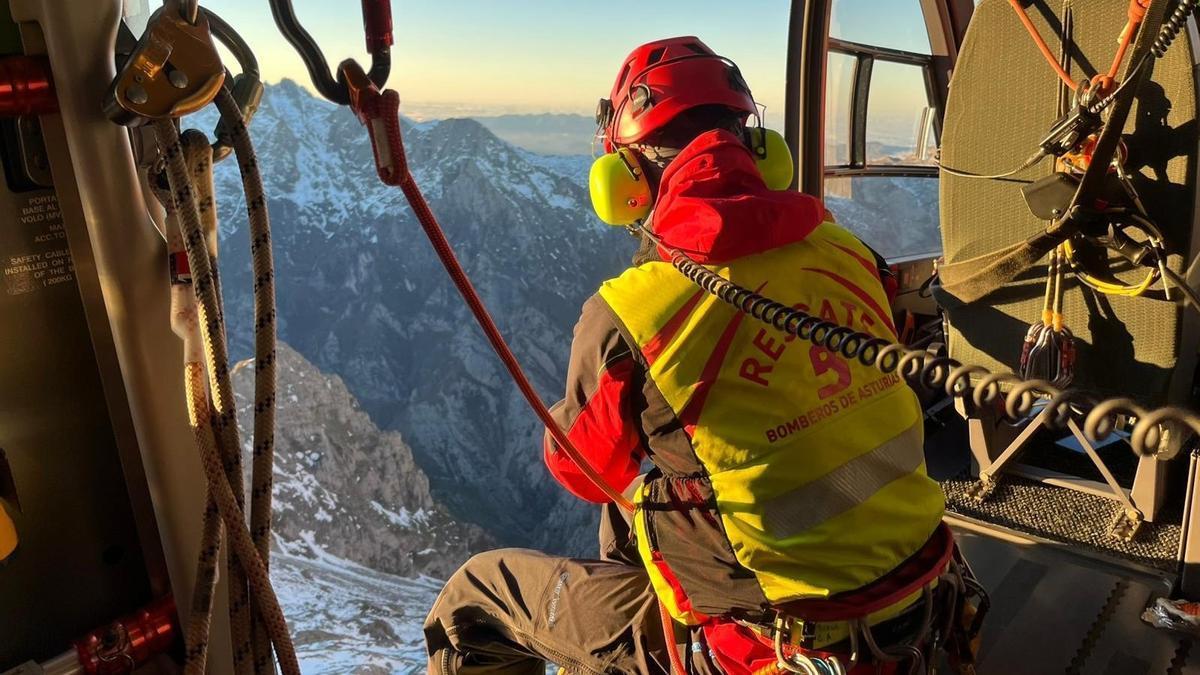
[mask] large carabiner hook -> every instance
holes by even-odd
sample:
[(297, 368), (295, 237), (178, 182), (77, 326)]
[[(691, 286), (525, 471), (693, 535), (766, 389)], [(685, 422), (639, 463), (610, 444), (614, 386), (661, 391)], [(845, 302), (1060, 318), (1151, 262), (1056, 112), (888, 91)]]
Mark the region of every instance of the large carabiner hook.
[[(323, 53), (313, 37), (303, 27), (296, 16), (291, 0), (268, 0), (276, 24), (284, 37), (296, 50), (304, 63), (314, 86), (323, 97), (340, 105), (350, 105), (350, 93), (346, 82), (339, 72), (336, 78), (332, 74)], [(362, 10), (366, 47), (371, 56), (371, 67), (367, 76), (378, 88), (384, 88), (391, 69), (390, 48), (393, 43), (392, 22), (390, 0), (362, 0)]]

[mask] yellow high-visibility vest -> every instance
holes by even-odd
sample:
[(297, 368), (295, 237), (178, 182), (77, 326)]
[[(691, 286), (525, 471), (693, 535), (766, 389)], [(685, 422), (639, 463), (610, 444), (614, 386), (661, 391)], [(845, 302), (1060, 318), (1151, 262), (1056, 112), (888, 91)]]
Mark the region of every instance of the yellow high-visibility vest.
[[(690, 477), (672, 476), (656, 458), (661, 474), (643, 485), (635, 527), (639, 548), (656, 590), (677, 619), (690, 621), (722, 609), (743, 614), (794, 599), (828, 596), (869, 584), (893, 569), (924, 545), (943, 516), (944, 500), (940, 487), (925, 474), (922, 415), (917, 397), (898, 374), (887, 374), (780, 332), (738, 312), (697, 287), (666, 262), (653, 262), (631, 269), (599, 290), (626, 335), (640, 350), (648, 376), (679, 419), (701, 471)], [(895, 331), (872, 253), (850, 233), (827, 221), (802, 241), (709, 268), (742, 286), (847, 327), (895, 340)], [(648, 495), (670, 494), (675, 501), (686, 481), (695, 498), (715, 504), (716, 517), (672, 520), (663, 516), (664, 506), (646, 507)], [(696, 541), (722, 541), (736, 559), (737, 570), (687, 546)], [(722, 578), (754, 591), (721, 594)], [(704, 527), (719, 529), (722, 539), (705, 539)]]

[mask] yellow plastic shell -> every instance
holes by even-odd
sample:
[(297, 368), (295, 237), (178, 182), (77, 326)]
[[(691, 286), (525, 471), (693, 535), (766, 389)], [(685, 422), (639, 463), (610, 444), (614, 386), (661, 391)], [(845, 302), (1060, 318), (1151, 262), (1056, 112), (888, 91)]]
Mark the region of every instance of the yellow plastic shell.
[(594, 161), (589, 173), (589, 187), (593, 208), (600, 219), (607, 224), (617, 226), (628, 226), (645, 219), (650, 213), (652, 206), (652, 195), (650, 187), (633, 150), (622, 148), (616, 152), (604, 155)]
[(789, 189), (794, 175), (794, 166), (791, 153), (784, 137), (778, 131), (762, 128), (750, 128), (749, 132), (751, 147), (758, 167), (768, 188), (776, 191)]
[(2, 506), (0, 506), (0, 562), (4, 561), (12, 554), (16, 547), (18, 542), (17, 533), (13, 522)]

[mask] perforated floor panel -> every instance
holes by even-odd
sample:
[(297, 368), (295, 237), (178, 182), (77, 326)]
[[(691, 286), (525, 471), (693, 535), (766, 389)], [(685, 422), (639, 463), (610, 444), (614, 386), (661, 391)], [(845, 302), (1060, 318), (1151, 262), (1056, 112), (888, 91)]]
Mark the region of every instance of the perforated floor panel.
[(1014, 476), (1004, 476), (994, 494), (981, 505), (966, 494), (975, 481), (968, 479), (954, 479), (942, 481), (949, 511), (1068, 545), (1084, 547), (1096, 552), (1129, 560), (1136, 563), (1173, 573), (1181, 527), (1175, 522), (1145, 523), (1131, 541), (1123, 542), (1107, 535), (1109, 525), (1118, 511), (1117, 502), (1094, 495), (1053, 487)]

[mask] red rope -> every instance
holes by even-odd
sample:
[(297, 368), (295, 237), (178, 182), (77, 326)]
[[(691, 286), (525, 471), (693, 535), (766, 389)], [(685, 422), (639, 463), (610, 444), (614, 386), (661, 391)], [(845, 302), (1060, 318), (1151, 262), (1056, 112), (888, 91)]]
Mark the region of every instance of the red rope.
[(355, 62), (342, 63), (342, 69), (349, 88), (352, 108), (369, 131), (380, 179), (386, 184), (400, 187), (438, 257), (496, 353), (532, 409), (559, 447), (591, 482), (620, 507), (632, 513), (635, 505), (611, 485), (588, 462), (553, 418), (533, 387), (458, 260), (439, 223), (410, 172), (401, 135), (399, 113), (399, 95), (394, 90), (378, 91)]
[[(379, 177), (385, 184), (400, 187), (437, 255), (489, 342), (532, 409), (560, 448), (592, 483), (625, 511), (633, 513), (635, 508), (632, 502), (610, 484), (594, 469), (553, 418), (528, 379), (458, 260), (438, 221), (409, 170), (400, 127), (399, 96), (394, 90), (378, 91), (357, 63), (350, 61), (342, 64), (342, 70), (348, 85), (352, 109), (369, 131)], [(672, 675), (682, 675), (686, 672), (675, 643), (673, 618), (665, 604), (659, 599), (659, 608)]]
[(673, 618), (665, 603), (659, 600), (659, 604), (660, 616), (664, 632), (665, 642), (665, 646), (668, 653), (671, 672), (681, 675), (687, 673), (678, 651), (674, 635), (674, 629), (675, 623)]

